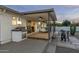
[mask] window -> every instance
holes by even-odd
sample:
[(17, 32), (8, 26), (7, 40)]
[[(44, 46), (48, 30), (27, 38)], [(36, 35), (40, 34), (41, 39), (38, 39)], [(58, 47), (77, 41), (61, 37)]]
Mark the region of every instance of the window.
[(21, 25), (22, 23), (21, 18), (17, 17), (13, 17), (12, 24), (13, 25), (18, 26), (16, 25)]
[(22, 19), (18, 17), (17, 20), (17, 25), (21, 25), (22, 24), (21, 20)]
[(16, 17), (12, 17), (12, 25), (17, 25)]

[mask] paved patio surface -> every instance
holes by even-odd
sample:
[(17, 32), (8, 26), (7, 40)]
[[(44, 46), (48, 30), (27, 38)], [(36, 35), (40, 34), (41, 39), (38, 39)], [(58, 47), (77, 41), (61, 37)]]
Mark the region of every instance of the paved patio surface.
[(66, 42), (62, 42), (59, 40), (58, 39), (57, 46), (60, 46), (70, 48), (79, 50), (79, 39), (78, 39), (75, 37), (71, 36), (70, 39), (69, 43), (68, 41)]
[(79, 39), (78, 39), (75, 37), (70, 37), (70, 42), (66, 41), (68, 42), (63, 42), (58, 39), (53, 40), (51, 43), (50, 42), (49, 44), (47, 40), (30, 39), (26, 40), (25, 40), (17, 43), (13, 42), (1, 45), (0, 46), (0, 53), (5, 53), (3, 52), (8, 53), (77, 53), (78, 52), (79, 54)]
[(0, 53), (39, 53), (43, 52), (44, 49), (47, 43), (48, 42), (44, 40), (40, 40), (28, 39), (30, 40), (26, 40), (16, 43), (13, 42), (1, 45), (0, 46)]
[(75, 38), (77, 37), (72, 37), (71, 35), (70, 40), (71, 41), (67, 42), (69, 41), (65, 42), (60, 41), (60, 38), (57, 39), (59, 40), (56, 39), (51, 42), (48, 47), (46, 51), (48, 53), (56, 53), (54, 52), (59, 53), (79, 53), (79, 39)]
[(78, 30), (75, 34), (75, 37), (79, 39), (79, 32)]
[(55, 53), (56, 49), (56, 41), (54, 39), (52, 42), (47, 44), (47, 46), (46, 46), (44, 51), (42, 52), (47, 53)]
[(79, 50), (77, 50), (65, 47), (56, 46), (56, 53), (79, 53)]

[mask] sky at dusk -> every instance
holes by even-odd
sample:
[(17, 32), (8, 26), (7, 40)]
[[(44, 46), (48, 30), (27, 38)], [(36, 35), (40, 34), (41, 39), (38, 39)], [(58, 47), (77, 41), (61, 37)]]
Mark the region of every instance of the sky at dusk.
[(47, 9), (54, 8), (55, 14), (56, 12), (57, 19), (58, 21), (62, 21), (68, 19), (66, 20), (71, 20), (78, 21), (79, 19), (79, 6), (75, 5), (76, 6), (72, 5), (71, 6), (69, 5), (8, 5), (6, 6), (12, 9), (16, 10), (20, 12), (25, 12), (38, 10)]

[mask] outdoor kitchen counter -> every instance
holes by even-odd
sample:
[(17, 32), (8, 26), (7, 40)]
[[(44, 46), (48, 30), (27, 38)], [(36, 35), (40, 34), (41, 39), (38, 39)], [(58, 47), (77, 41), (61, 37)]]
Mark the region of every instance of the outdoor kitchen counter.
[(25, 39), (26, 39), (26, 31), (14, 30), (12, 30), (12, 41), (15, 42), (19, 42)]

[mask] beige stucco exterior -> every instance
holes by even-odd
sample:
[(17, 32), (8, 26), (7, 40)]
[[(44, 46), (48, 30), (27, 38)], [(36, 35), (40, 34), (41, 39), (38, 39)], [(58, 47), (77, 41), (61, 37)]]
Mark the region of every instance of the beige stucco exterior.
[[(7, 11), (3, 12), (0, 12), (0, 43), (3, 44), (11, 41), (11, 30), (17, 26), (16, 24), (15, 26), (13, 25), (12, 24), (13, 17), (16, 17), (21, 18), (22, 24), (21, 26), (26, 26), (26, 19), (21, 15)], [(16, 18), (15, 22), (17, 20)]]

